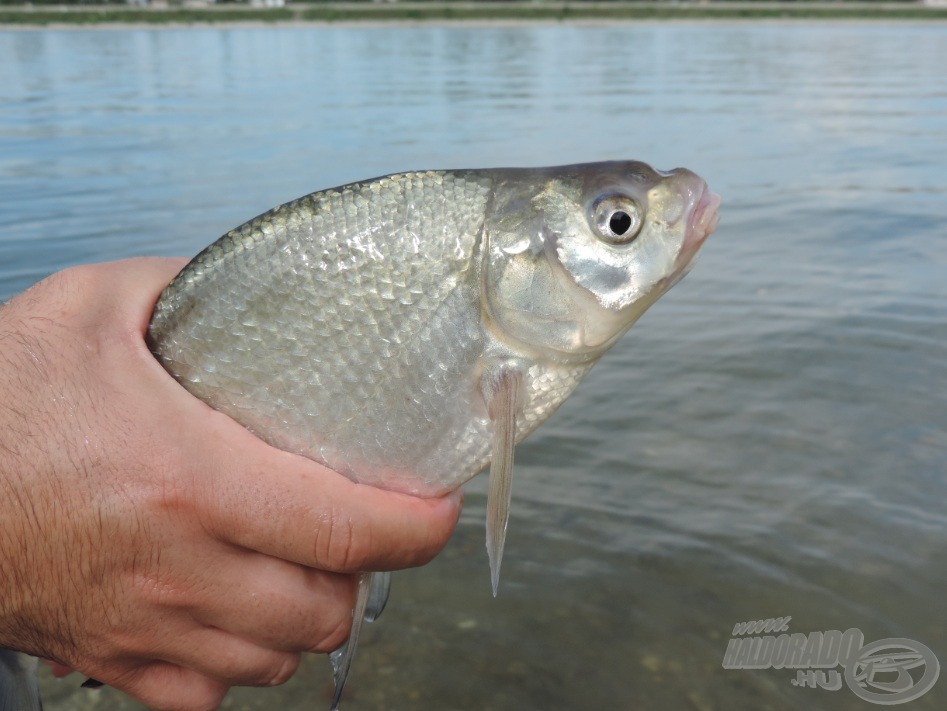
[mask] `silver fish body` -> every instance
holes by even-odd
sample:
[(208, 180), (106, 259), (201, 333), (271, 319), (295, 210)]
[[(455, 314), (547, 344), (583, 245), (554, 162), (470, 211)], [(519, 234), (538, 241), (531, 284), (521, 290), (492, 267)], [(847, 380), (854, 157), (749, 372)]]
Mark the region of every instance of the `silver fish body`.
[[(524, 380), (515, 426), (519, 441), (550, 416), (597, 360), (682, 272), (702, 239), (714, 211), (703, 181), (687, 171), (660, 174), (639, 163), (608, 163), (544, 169), (477, 170), (399, 174), (316, 193), (277, 208), (228, 233), (194, 259), (160, 297), (149, 332), (150, 346), (168, 371), (190, 391), (279, 448), (311, 457), (359, 482), (424, 496), (438, 495), (456, 488), (489, 464), (493, 430), (483, 389), (484, 379), (510, 363)], [(625, 245), (606, 242), (590, 222), (596, 202), (611, 195), (628, 195), (639, 207), (643, 224), (637, 236)], [(697, 225), (698, 207), (706, 224)]]
[[(159, 297), (148, 333), (149, 347), (167, 370), (191, 392), (276, 447), (309, 457), (361, 483), (422, 496), (436, 496), (455, 489), (490, 464), (486, 538), (495, 595), (508, 517), (514, 446), (555, 412), (589, 370), (657, 298), (685, 274), (701, 244), (716, 225), (719, 200), (699, 177), (684, 169), (663, 173), (637, 162), (612, 162), (533, 169), (434, 171), (397, 174), (314, 193), (271, 210), (226, 234), (192, 260)], [(333, 708), (337, 708), (363, 619), (374, 619), (388, 597), (388, 574), (362, 574), (348, 644), (332, 656), (337, 688)]]

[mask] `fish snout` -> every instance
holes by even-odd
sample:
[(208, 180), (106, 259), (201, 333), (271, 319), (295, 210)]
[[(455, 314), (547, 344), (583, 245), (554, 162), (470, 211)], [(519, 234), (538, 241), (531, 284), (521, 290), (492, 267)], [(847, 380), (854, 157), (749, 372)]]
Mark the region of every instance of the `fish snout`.
[(705, 180), (686, 168), (677, 168), (670, 172), (685, 204), (684, 214), (687, 220), (687, 227), (685, 239), (685, 250), (698, 247), (715, 229), (719, 218), (717, 212), (721, 202), (721, 196), (710, 190)]
[(714, 192), (704, 183), (701, 192), (691, 213), (688, 222), (687, 241), (699, 244), (715, 230), (719, 220), (718, 208), (720, 207), (722, 200), (720, 196)]
[(679, 269), (686, 271), (694, 257), (708, 236), (713, 233), (719, 220), (718, 209), (721, 204), (721, 197), (710, 189), (704, 180), (689, 170), (682, 168), (678, 168), (671, 172), (684, 207), (680, 220), (686, 221), (683, 239), (676, 263)]
[(718, 218), (717, 211), (721, 203), (721, 197), (709, 189), (705, 180), (687, 168), (676, 168), (670, 171), (658, 173), (664, 177), (670, 179), (682, 202), (682, 211), (669, 221), (670, 226), (683, 219), (687, 220), (686, 245), (697, 246), (716, 229)]

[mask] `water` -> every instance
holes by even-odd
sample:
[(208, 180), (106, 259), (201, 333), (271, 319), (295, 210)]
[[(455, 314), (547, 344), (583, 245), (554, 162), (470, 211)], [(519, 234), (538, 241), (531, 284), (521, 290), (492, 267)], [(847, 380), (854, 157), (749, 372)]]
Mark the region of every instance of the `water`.
[[(716, 22), (594, 25), (22, 31), (0, 33), (0, 296), (7, 297), (61, 266), (142, 254), (189, 254), (258, 211), (318, 188), (409, 168), (552, 164), (633, 156), (665, 168), (686, 164), (725, 197), (721, 224), (692, 274), (649, 312), (548, 424), (518, 450), (513, 512), (499, 599), (491, 599), (483, 541), (484, 481), (471, 483), (460, 528), (442, 556), (427, 568), (397, 575), (389, 611), (366, 632), (347, 695), (346, 709), (866, 709), (853, 692), (794, 687), (792, 670), (725, 670), (721, 665), (734, 623), (790, 614), (792, 632), (860, 628), (867, 642), (897, 636), (923, 642), (947, 665), (947, 430), (947, 26), (938, 24)], [(325, 659), (313, 656), (281, 690), (234, 690), (224, 704), (231, 709), (319, 709), (326, 703), (330, 677)], [(139, 708), (111, 692), (91, 696), (74, 678), (61, 684), (45, 680), (48, 709)], [(947, 704), (947, 683), (942, 678), (912, 709), (941, 709)]]

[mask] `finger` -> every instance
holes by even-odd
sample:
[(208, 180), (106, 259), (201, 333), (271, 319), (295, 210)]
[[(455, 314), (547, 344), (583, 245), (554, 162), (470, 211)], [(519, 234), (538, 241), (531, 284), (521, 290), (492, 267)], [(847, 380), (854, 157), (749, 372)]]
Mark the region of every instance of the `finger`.
[[(199, 592), (189, 606), (190, 616), (199, 623), (234, 634), (265, 648), (294, 652), (328, 652), (340, 646), (347, 637), (350, 629), (355, 590), (355, 576), (321, 571), (242, 549), (235, 549), (226, 564), (213, 569), (214, 587)], [(220, 590), (226, 591), (226, 605), (221, 604)]]
[[(164, 662), (175, 667), (190, 669), (206, 677), (218, 680), (227, 686), (271, 686), (281, 684), (288, 680), (297, 669), (300, 657), (298, 653), (267, 649), (231, 633), (218, 629), (190, 623), (190, 628), (185, 630), (183, 624), (169, 626), (162, 639), (147, 639), (147, 645), (138, 650), (131, 650), (127, 657)], [(96, 678), (107, 683), (113, 683), (106, 675), (94, 674)]]
[(147, 326), (156, 301), (161, 292), (186, 264), (188, 260), (181, 258), (142, 257), (113, 262), (78, 266), (58, 272), (42, 282), (45, 287), (60, 293), (67, 307), (82, 302), (78, 317), (94, 324), (101, 324), (103, 317), (109, 317), (108, 323), (118, 329), (141, 334)]
[(422, 565), (433, 558), (447, 542), (459, 516), (459, 496), (425, 499), (355, 484), (343, 476), (309, 460), (268, 447), (245, 431), (239, 435), (221, 422), (222, 440), (233, 445), (231, 451), (215, 446), (216, 460), (201, 462), (207, 474), (201, 481), (204, 503), (212, 517), (207, 526), (219, 539), (259, 552), (312, 567), (332, 571), (389, 570)]
[(192, 669), (206, 676), (218, 679), (231, 686), (273, 686), (285, 683), (297, 669), (300, 659), (299, 653), (279, 651), (265, 648), (227, 632), (209, 627), (201, 627), (174, 641), (174, 646), (163, 653), (158, 650), (158, 656), (171, 663)]
[(41, 661), (49, 667), (53, 676), (57, 678), (62, 678), (70, 674), (74, 671), (71, 667), (52, 660), (44, 659)]
[(186, 258), (174, 257), (141, 257), (98, 265), (94, 265), (107, 275), (111, 287), (110, 291), (118, 300), (114, 305), (138, 316), (142, 331), (150, 320), (153, 309), (159, 295), (188, 262)]
[(193, 670), (160, 661), (146, 664), (127, 671), (121, 678), (110, 681), (110, 685), (129, 695), (155, 711), (199, 711), (217, 709), (229, 689), (227, 684)]

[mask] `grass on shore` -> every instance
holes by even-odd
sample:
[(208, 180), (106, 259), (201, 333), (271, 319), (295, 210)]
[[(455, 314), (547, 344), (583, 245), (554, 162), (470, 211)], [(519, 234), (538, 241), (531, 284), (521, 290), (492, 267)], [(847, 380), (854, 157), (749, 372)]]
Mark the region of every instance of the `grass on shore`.
[(303, 4), (272, 8), (254, 8), (243, 5), (225, 5), (203, 8), (164, 8), (116, 6), (42, 6), (20, 7), (0, 6), (0, 24), (39, 26), (62, 24), (140, 23), (145, 24), (190, 24), (250, 22), (335, 21), (537, 20), (560, 21), (575, 19), (601, 20), (788, 18), (811, 19), (947, 19), (947, 8), (907, 4), (831, 4), (798, 2), (784, 3), (728, 3), (724, 4), (629, 2), (612, 3), (554, 2), (455, 3), (445, 2), (405, 3), (337, 3)]

